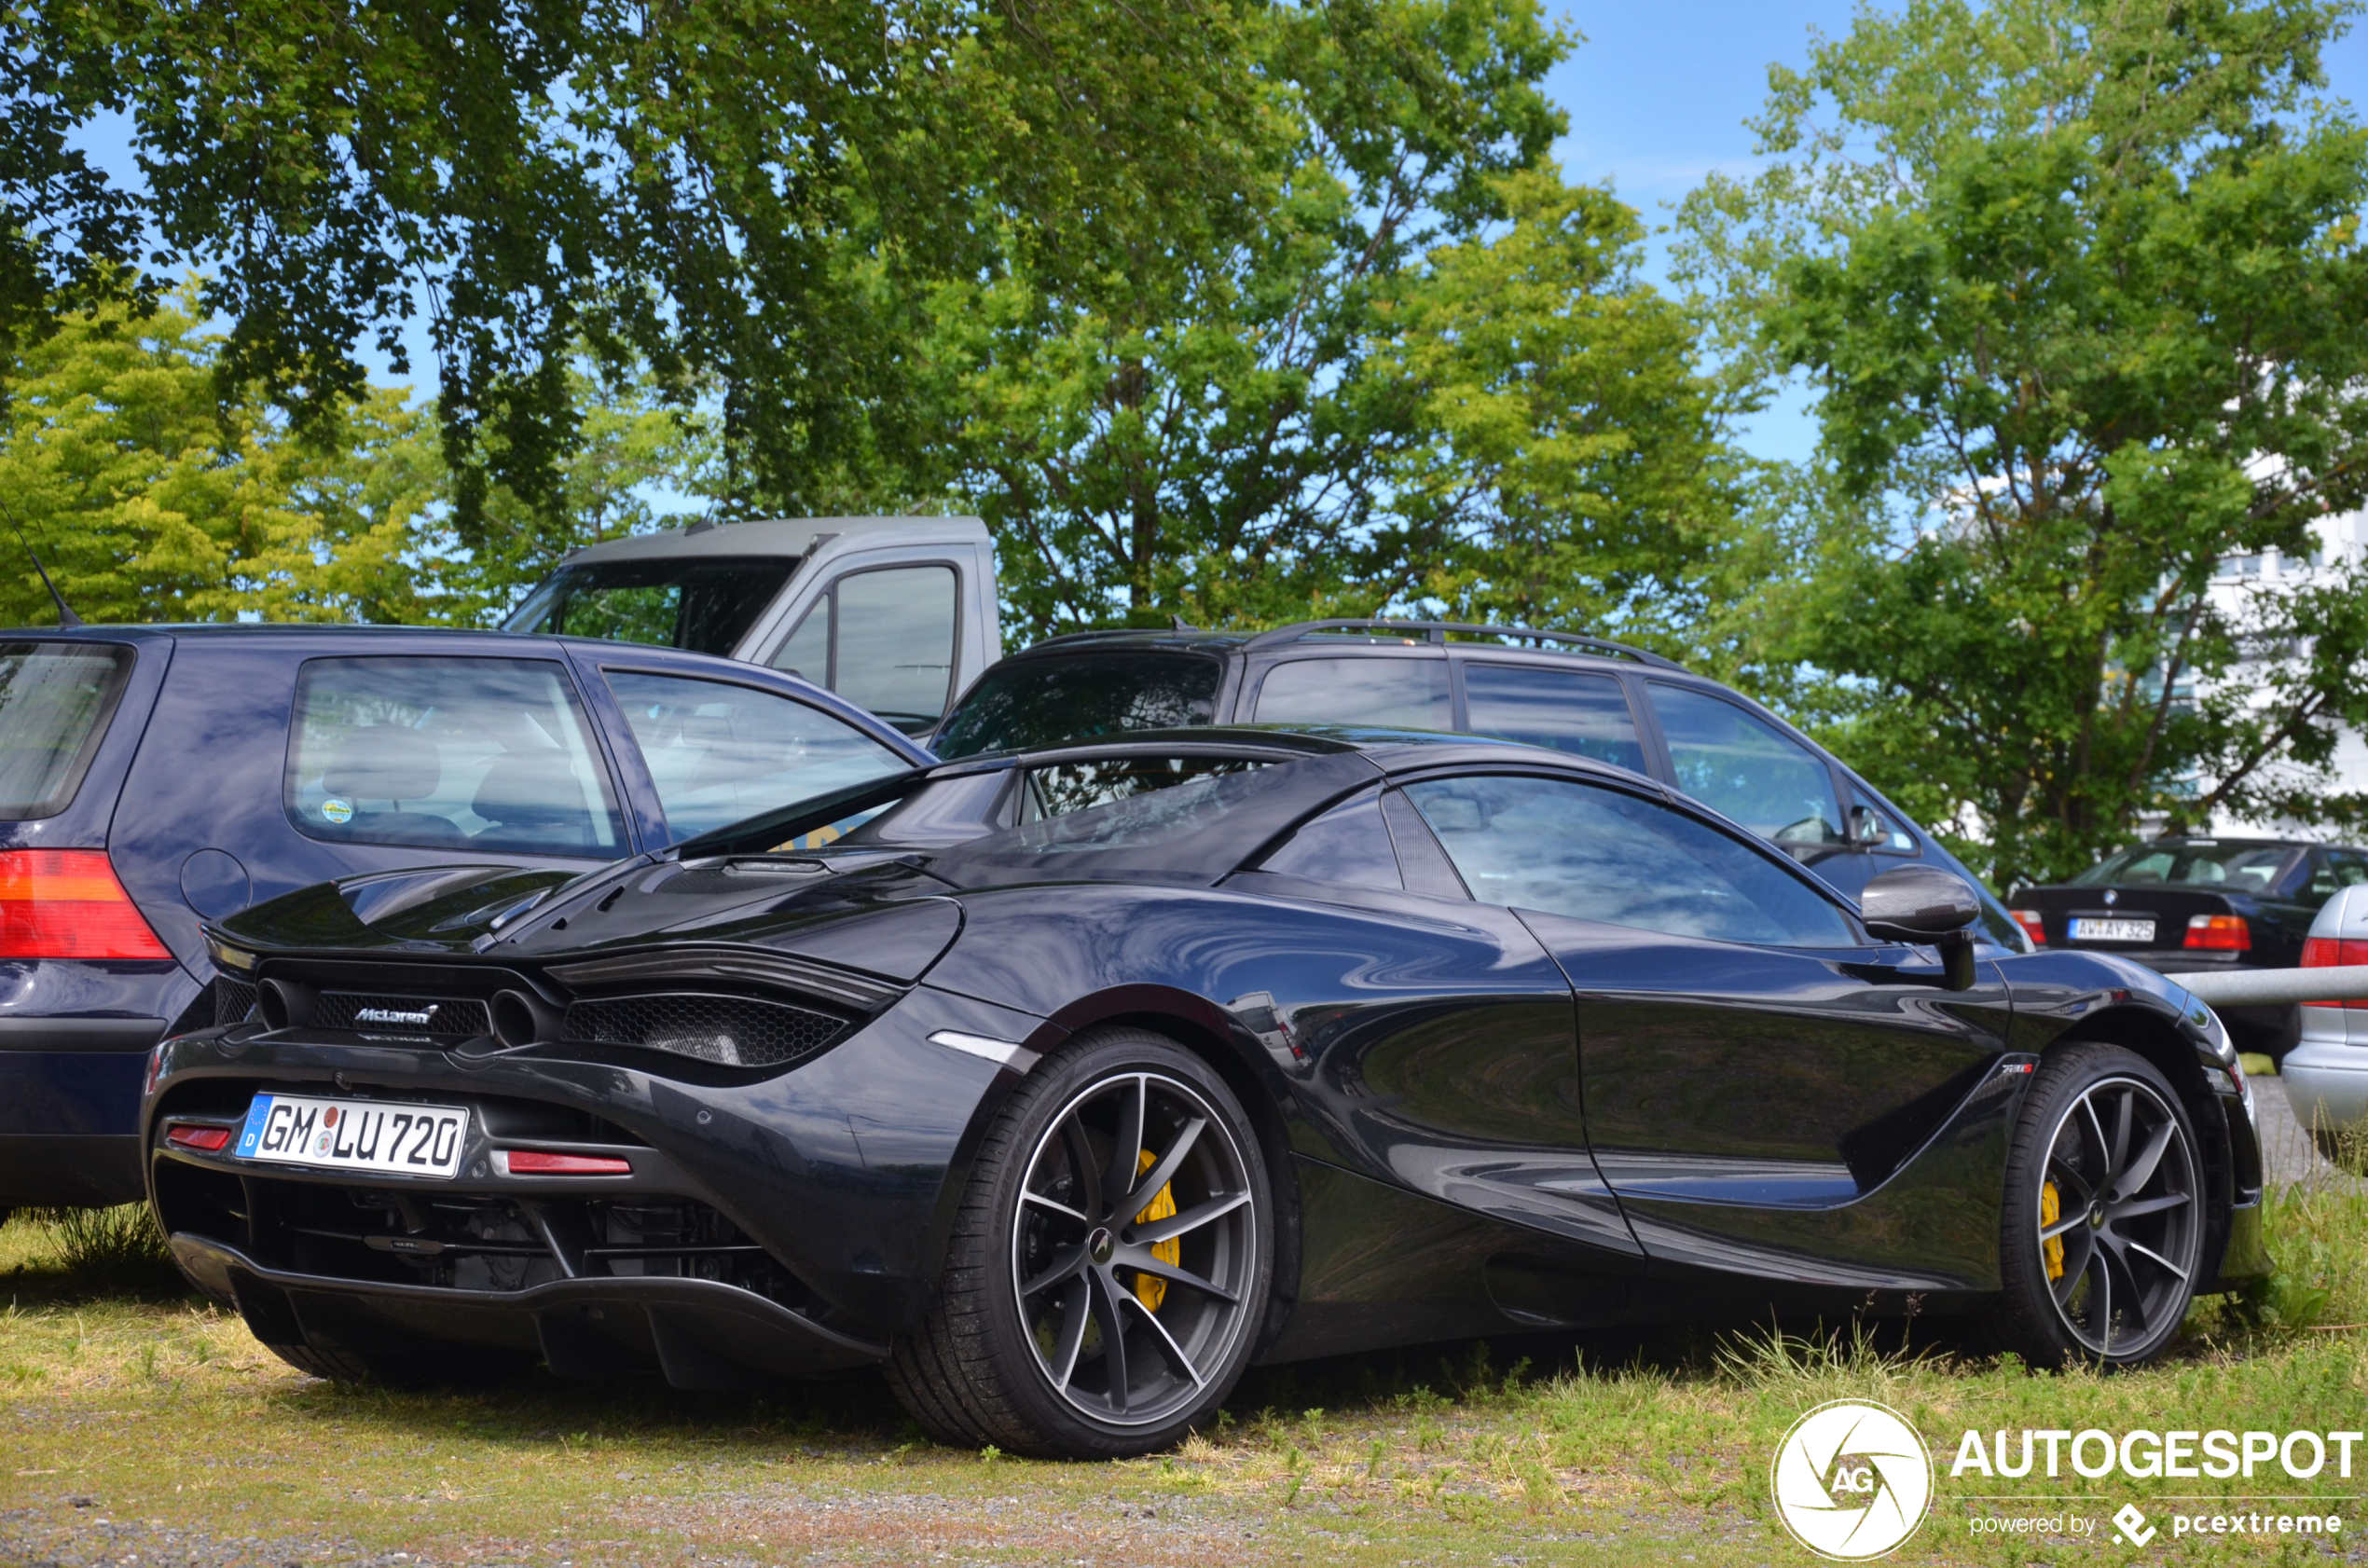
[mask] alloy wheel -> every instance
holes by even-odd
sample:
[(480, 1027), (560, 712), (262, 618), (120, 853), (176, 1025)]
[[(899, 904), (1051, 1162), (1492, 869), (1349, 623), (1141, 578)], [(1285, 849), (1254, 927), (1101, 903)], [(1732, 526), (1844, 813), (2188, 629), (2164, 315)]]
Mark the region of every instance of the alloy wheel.
[(2035, 1231), (2048, 1293), (2066, 1329), (2093, 1355), (2121, 1358), (2141, 1355), (2175, 1329), (2188, 1301), (2200, 1247), (2203, 1205), (2196, 1162), (2179, 1118), (2154, 1087), (2132, 1078), (2114, 1076), (2088, 1085), (2061, 1114), (2050, 1137), (2039, 1197), (2041, 1221)]
[(1228, 1119), (1191, 1086), (1162, 1073), (1137, 1071), (1107, 1078), (1077, 1093), (1046, 1127), (1026, 1163), (1012, 1235), (1012, 1282), (1039, 1370), (1062, 1399), (1095, 1421), (1133, 1426), (1157, 1423), (1196, 1400), (1244, 1331), (1258, 1254), (1260, 1216), (1241, 1148)]

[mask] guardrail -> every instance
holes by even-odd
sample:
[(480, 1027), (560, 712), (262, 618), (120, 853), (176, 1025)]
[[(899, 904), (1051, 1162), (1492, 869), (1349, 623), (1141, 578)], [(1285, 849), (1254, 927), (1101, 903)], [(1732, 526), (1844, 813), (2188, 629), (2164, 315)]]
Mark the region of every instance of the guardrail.
[(2368, 965), (2278, 970), (2223, 970), (2171, 973), (2166, 976), (2213, 1006), (2264, 1006), (2293, 1003), (2368, 1000)]

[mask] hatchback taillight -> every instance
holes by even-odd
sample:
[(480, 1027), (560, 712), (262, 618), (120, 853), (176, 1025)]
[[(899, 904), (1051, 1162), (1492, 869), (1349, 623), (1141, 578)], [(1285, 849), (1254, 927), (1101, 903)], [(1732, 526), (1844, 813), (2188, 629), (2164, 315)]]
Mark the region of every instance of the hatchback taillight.
[(172, 956), (139, 913), (116, 875), (105, 852), (95, 850), (21, 850), (0, 851), (0, 959), (171, 959)]
[[(2368, 965), (2368, 940), (2350, 940), (2313, 937), (2306, 940), (2301, 963), (2304, 969)], [(2341, 1007), (2368, 1010), (2368, 1000), (2355, 1000), (2348, 1002), (2311, 1002), (2303, 1005), (2334, 1008)]]
[(2182, 943), (2186, 949), (2248, 952), (2251, 946), (2249, 924), (2243, 916), (2231, 915), (2199, 915), (2190, 918)]

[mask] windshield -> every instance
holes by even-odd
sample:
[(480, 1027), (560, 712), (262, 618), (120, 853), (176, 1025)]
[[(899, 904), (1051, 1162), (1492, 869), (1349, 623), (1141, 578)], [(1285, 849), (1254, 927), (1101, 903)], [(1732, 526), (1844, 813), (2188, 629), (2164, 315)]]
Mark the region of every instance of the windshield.
[(2210, 887), (2255, 892), (2272, 888), (2295, 852), (2289, 846), (2237, 843), (2222, 844), (2208, 840), (2140, 846), (2117, 853), (2070, 879), (2073, 886), (2125, 886), (2168, 885)]
[(800, 563), (796, 557), (703, 557), (592, 563), (563, 567), (544, 582), (503, 626), (509, 632), (562, 635), (679, 647), (729, 657)]
[(946, 759), (998, 750), (1028, 750), (1119, 732), (1201, 725), (1211, 722), (1222, 667), (1217, 659), (1197, 653), (1108, 652), (1009, 660), (989, 670), (963, 698), (937, 735), (934, 749)]

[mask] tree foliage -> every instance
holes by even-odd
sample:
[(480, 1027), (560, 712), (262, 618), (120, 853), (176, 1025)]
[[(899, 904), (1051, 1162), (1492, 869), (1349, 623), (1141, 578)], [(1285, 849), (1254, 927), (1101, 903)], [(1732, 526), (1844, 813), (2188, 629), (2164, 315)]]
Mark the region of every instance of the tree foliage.
[(1808, 520), (1798, 569), (1766, 611), (1765, 656), (1823, 670), (1852, 755), (1929, 819), (1960, 827), (2001, 885), (2073, 871), (2150, 815), (2324, 818), (2347, 806), (2321, 795), (2338, 722), (2368, 721), (2368, 601), (2355, 563), (2248, 597), (2207, 592), (2224, 556), (2270, 548), (2307, 557), (2313, 519), (2368, 501), (2368, 270), (2357, 227), (2368, 187), (2368, 135), (2320, 93), (2320, 52), (2348, 9), (2318, 0), (1912, 0), (1893, 16), (1863, 11), (1847, 36), (1819, 43), (1805, 71), (1774, 70), (1760, 134), (1769, 167), (1754, 180), (1714, 179), (1687, 203), (1688, 268), (1721, 298), (1731, 346), (1748, 370), (1805, 375), (1819, 401), (1822, 471), (1794, 490)]
[[(434, 618), (438, 607), (406, 561), (444, 488), (429, 420), (400, 392), (379, 388), (334, 409), (324, 441), (296, 440), (286, 420), (254, 395), (217, 402), (219, 337), (201, 331), (191, 289), (180, 289), (144, 313), (120, 301), (64, 320), (60, 328), (0, 363), (14, 393), (0, 422), (0, 521), (20, 529), (79, 615), (96, 622), (229, 620), (247, 612), (270, 620), (415, 621)], [(47, 624), (56, 612), (14, 534), (0, 534), (0, 625)]]
[[(215, 366), (225, 399), (255, 389), (321, 437), (367, 389), (362, 351), (373, 344), (404, 371), (401, 323), (423, 311), (438, 357), (438, 406), (463, 544), (480, 544), (492, 486), (547, 516), (559, 511), (565, 459), (582, 436), (575, 361), (585, 345), (612, 378), (646, 371), (681, 405), (720, 401), (729, 497), (740, 506), (797, 510), (851, 471), (888, 482), (916, 461), (903, 323), (914, 282), (1020, 268), (1053, 279), (1153, 267), (1163, 237), (1186, 248), (1227, 211), (1260, 104), (1242, 43), (1249, 0), (1181, 0), (1150, 8), (1113, 0), (720, 0), (696, 6), (500, 0), (461, 8), (410, 0), (158, 6), (144, 0), (0, 0), (0, 329), (37, 337), (99, 265), (133, 272), (149, 260), (205, 273), (200, 310), (230, 323)], [(122, 116), (145, 179), (129, 189), (84, 160), (73, 138), (103, 115)]]
[(1253, 31), (1267, 131), (1234, 211), (1198, 236), (1158, 236), (1158, 254), (1105, 274), (1050, 279), (1021, 269), (943, 288), (931, 302), (931, 359), (958, 429), (957, 485), (997, 530), (1014, 621), (1036, 631), (1129, 618), (1252, 623), (1421, 603), (1591, 623), (1639, 597), (1648, 557), (1676, 564), (1704, 549), (1719, 502), (1711, 460), (1724, 434), (1693, 365), (1694, 326), (1636, 278), (1642, 226), (1606, 189), (1567, 186), (1543, 155), (1565, 123), (1538, 83), (1574, 42), (1529, 0), (1333, 0), (1268, 12)]

